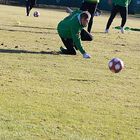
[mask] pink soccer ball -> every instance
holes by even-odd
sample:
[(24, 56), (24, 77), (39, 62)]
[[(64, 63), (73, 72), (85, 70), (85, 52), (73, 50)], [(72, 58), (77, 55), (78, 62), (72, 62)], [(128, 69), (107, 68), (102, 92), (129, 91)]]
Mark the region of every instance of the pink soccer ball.
[(118, 58), (113, 58), (113, 59), (109, 61), (108, 65), (110, 70), (115, 73), (117, 73), (121, 71), (124, 67), (124, 64), (122, 60)]
[(33, 15), (35, 17), (39, 17), (40, 15), (41, 14), (37, 11), (35, 11)]

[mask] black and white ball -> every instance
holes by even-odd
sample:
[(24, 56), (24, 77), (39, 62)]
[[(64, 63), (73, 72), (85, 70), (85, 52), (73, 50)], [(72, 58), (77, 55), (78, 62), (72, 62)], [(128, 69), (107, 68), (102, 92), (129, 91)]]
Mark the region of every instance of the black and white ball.
[(33, 15), (35, 17), (39, 17), (40, 15), (41, 14), (37, 11), (35, 11)]
[(118, 58), (113, 58), (113, 59), (109, 61), (108, 65), (110, 70), (115, 73), (117, 73), (121, 71), (124, 67), (124, 64), (122, 60)]

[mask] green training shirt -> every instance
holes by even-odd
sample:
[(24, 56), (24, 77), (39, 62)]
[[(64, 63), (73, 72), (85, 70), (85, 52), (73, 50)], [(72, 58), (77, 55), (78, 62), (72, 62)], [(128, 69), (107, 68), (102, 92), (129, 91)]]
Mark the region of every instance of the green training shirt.
[(113, 4), (116, 5), (118, 5), (124, 7), (128, 7), (129, 3), (130, 5), (131, 0), (113, 0)]
[(99, 1), (101, 0), (84, 0), (84, 2), (97, 3), (101, 2)]
[(66, 38), (72, 38), (74, 42), (74, 43), (79, 51), (83, 54), (85, 53), (85, 51), (82, 46), (81, 43), (80, 35), (81, 31), (83, 28), (83, 27), (80, 23), (78, 17), (82, 11), (78, 10), (76, 11), (75, 11), (67, 17), (62, 20), (58, 25), (57, 29), (58, 33), (61, 36), (59, 37)]

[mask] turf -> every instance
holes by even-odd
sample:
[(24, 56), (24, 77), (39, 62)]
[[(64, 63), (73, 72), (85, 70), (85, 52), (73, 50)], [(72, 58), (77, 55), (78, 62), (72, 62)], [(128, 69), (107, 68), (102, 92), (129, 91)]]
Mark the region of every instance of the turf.
[[(92, 58), (88, 60), (83, 59), (79, 51), (77, 56), (68, 56), (59, 54), (59, 48), (62, 44), (58, 36), (56, 29), (58, 22), (67, 15), (64, 10), (37, 9), (33, 9), (30, 17), (25, 17), (25, 8), (0, 5), (0, 90), (0, 139), (3, 140), (64, 140), (140, 140), (140, 43), (139, 39), (140, 33), (136, 32), (126, 31), (125, 34), (121, 34), (118, 30), (111, 29), (109, 34), (104, 34), (103, 32), (109, 15), (106, 14), (99, 17), (95, 17), (93, 29), (94, 38), (94, 42), (83, 42), (83, 45), (88, 53), (91, 54)], [(121, 72), (117, 74), (112, 73), (108, 68), (108, 61), (114, 57), (119, 57), (124, 61), (125, 69)], [(138, 28), (140, 24), (140, 19), (132, 17), (129, 18), (126, 26)], [(118, 26), (121, 20), (119, 17), (114, 20), (112, 27)], [(32, 16), (34, 10), (39, 10), (41, 16), (37, 18)]]

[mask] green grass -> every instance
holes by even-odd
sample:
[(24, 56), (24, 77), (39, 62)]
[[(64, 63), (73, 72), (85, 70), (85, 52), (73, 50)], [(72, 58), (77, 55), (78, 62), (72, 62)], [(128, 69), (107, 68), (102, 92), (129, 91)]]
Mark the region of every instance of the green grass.
[[(92, 59), (88, 60), (83, 59), (80, 53), (76, 56), (57, 55), (57, 52), (62, 44), (57, 34), (56, 27), (59, 21), (67, 15), (64, 11), (44, 9), (38, 9), (42, 15), (38, 18), (34, 18), (31, 14), (30, 18), (25, 16), (25, 9), (20, 7), (4, 6), (0, 5), (0, 63), (0, 139), (3, 140), (64, 140), (140, 140), (140, 42), (139, 40), (140, 32), (135, 32), (131, 31), (127, 32), (123, 35), (117, 30), (111, 29), (109, 34), (104, 34), (103, 32), (109, 15), (103, 15), (100, 17), (95, 17), (95, 21), (93, 27), (94, 41), (89, 43), (83, 42), (86, 51), (92, 55)], [(125, 69), (121, 72), (117, 74), (112, 73), (108, 68), (108, 61), (114, 57), (119, 57), (125, 62)], [(139, 19), (130, 17), (126, 26), (137, 28), (139, 27), (140, 23)], [(120, 18), (114, 20), (112, 27), (118, 26), (120, 22)]]

